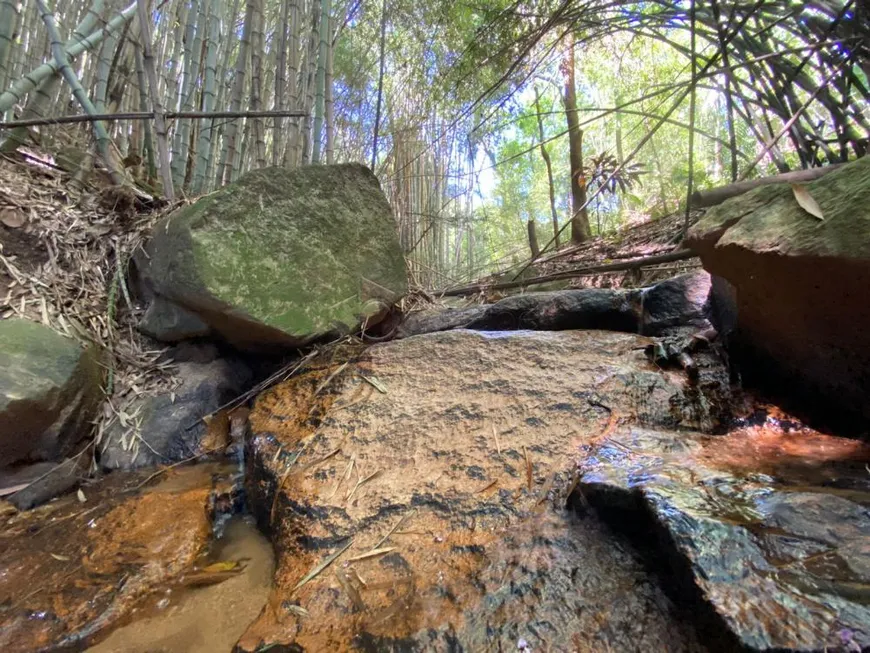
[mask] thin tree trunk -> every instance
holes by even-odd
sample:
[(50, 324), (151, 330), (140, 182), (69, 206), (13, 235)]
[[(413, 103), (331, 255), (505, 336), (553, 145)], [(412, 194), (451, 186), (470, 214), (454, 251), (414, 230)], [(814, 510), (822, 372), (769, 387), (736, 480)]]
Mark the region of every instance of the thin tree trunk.
[[(289, 10), (290, 0), (281, 0), (281, 11), (277, 27), (277, 45), (274, 108), (279, 111), (285, 108), (285, 97), (287, 58), (288, 40), (290, 26), (289, 21)], [(272, 166), (278, 166), (283, 155), (283, 135), (282, 131), (284, 119), (280, 117), (274, 117), (273, 125)], [(296, 81), (291, 79), (291, 85)]]
[(537, 258), (540, 254), (540, 250), (537, 238), (536, 229), (536, 222), (534, 218), (530, 218), (527, 223), (528, 240), (532, 257)]
[[(251, 111), (259, 111), (262, 106), (261, 94), (262, 82), (263, 24), (263, 0), (248, 0), (254, 7), (254, 15), (253, 28), (251, 36)], [(252, 117), (251, 122), (255, 160), (254, 164), (256, 168), (262, 168), (266, 166), (266, 153), (264, 135), (264, 127), (262, 118)]]
[[(216, 93), (216, 76), (217, 54), (220, 20), (218, 10), (224, 6), (221, 0), (211, 0), (209, 8), (208, 29), (205, 47), (206, 57), (202, 93), (202, 111), (207, 112), (212, 112)], [(204, 118), (200, 123), (200, 131), (197, 143), (197, 150), (191, 189), (194, 194), (201, 194), (205, 188), (205, 175), (208, 168), (208, 163), (214, 120), (210, 118)]]
[(385, 44), (387, 17), (387, 0), (382, 0), (382, 8), (380, 26), (379, 57), (379, 70), (376, 109), (371, 164), (372, 171), (376, 165), (381, 114), (383, 94), (383, 83), (385, 71)]
[(316, 95), (312, 142), (312, 163), (317, 164), (321, 163), (321, 154), (323, 135), (323, 127), (325, 108), (326, 63), (328, 47), (330, 16), (330, 0), (320, 0), (321, 10), (319, 37), (319, 44), (317, 60), (317, 70), (315, 83)]
[(159, 163), (158, 167), (163, 187), (164, 196), (170, 201), (174, 200), (174, 192), (170, 162), (170, 155), (167, 134), (167, 130), (161, 103), (156, 68), (152, 51), (150, 17), (147, 5), (147, 0), (138, 0), (138, 9), (143, 52), (143, 64), (150, 88), (151, 108), (155, 116), (154, 124), (156, 135)]
[(563, 63), (563, 70), (565, 78), (565, 90), (563, 98), (568, 126), (571, 193), (572, 201), (571, 240), (575, 243), (583, 243), (591, 237), (591, 232), (586, 205), (587, 196), (585, 179), (583, 171), (583, 132), (579, 125), (577, 106), (575, 76), (575, 62), (574, 57), (575, 43), (572, 35), (569, 40), (565, 59)]
[(16, 39), (21, 18), (21, 0), (0, 0), (0, 88), (4, 88), (11, 79), (12, 72), (11, 68), (13, 47)]
[[(22, 101), (27, 94), (37, 88), (38, 84), (50, 76), (59, 72), (61, 65), (53, 59), (34, 69), (29, 73), (18, 80), (8, 89), (0, 95), (0, 113), (4, 113), (17, 103)], [(73, 60), (82, 53), (90, 50), (98, 45), (110, 34), (117, 33), (132, 17), (137, 9), (134, 1), (118, 15), (108, 22), (105, 27), (72, 44), (69, 49), (61, 48), (65, 57), (69, 60)]]
[(335, 46), (332, 27), (332, 18), (329, 21), (330, 28), (328, 31), (329, 36), (327, 48), (327, 54), (325, 84), (325, 146), (326, 162), (329, 166), (334, 163), (334, 131), (335, 133), (334, 116), (333, 78), (334, 52)]
[[(254, 6), (252, 2), (248, 2), (242, 29), (242, 33), (236, 60), (230, 110), (236, 112), (240, 111), (242, 98), (244, 93), (248, 54), (254, 17)], [(229, 183), (233, 177), (233, 170), (237, 156), (237, 145), (239, 121), (235, 119), (228, 122), (224, 139), (220, 165), (218, 166), (217, 187)]]
[[(199, 3), (206, 0), (191, 0), (191, 5), (185, 28), (182, 75), (179, 103), (182, 111), (190, 111), (193, 107), (193, 98), (195, 90), (194, 78), (198, 75), (199, 65), (199, 54), (201, 50), (196, 47), (197, 33), (205, 28), (200, 17)], [(185, 183), (188, 159), (191, 125), (191, 121), (185, 120), (179, 122), (176, 126), (173, 140), (171, 165), (174, 187), (180, 187)]]
[[(541, 154), (546, 166), (548, 181), (548, 190), (555, 244), (557, 248), (560, 246), (559, 233), (558, 212), (556, 207), (555, 190), (551, 159), (545, 144), (545, 137), (540, 105), (540, 95), (537, 86), (535, 89), (535, 109), (537, 117), (540, 147)], [(533, 257), (538, 255), (533, 253)]]

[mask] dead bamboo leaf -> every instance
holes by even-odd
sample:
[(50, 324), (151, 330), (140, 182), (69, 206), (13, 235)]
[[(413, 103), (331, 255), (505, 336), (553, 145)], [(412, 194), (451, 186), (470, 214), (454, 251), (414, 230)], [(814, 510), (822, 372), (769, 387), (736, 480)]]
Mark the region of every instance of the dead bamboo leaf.
[(245, 569), (240, 561), (219, 561), (211, 564), (202, 569), (202, 571), (207, 573), (230, 572), (228, 571), (240, 572)]
[(406, 520), (409, 517), (417, 512), (413, 509), (412, 511), (402, 516), (385, 536), (379, 540), (377, 544), (372, 549), (378, 549), (388, 540), (390, 536), (398, 530)]
[(368, 559), (381, 556), (396, 550), (396, 547), (386, 547), (384, 548), (374, 549), (362, 554), (350, 558), (346, 561), (349, 563), (357, 562)]
[(484, 493), (492, 488), (497, 485), (498, 481), (499, 480), (494, 480), (481, 489), (476, 492), (478, 494)]
[(344, 571), (340, 570), (335, 570), (335, 576), (350, 598), (355, 608), (360, 611), (365, 610), (366, 606), (360, 595), (359, 591), (352, 584)]
[(337, 376), (348, 366), (348, 362), (345, 362), (330, 374), (317, 388), (314, 393), (314, 397), (318, 396), (322, 390), (328, 386), (336, 376)]
[(67, 556), (59, 555), (58, 554), (50, 553), (51, 557), (59, 561), (61, 561), (65, 562), (70, 560), (71, 559)]
[(807, 187), (802, 184), (791, 184), (792, 191), (797, 202), (807, 213), (820, 220), (824, 220), (824, 215), (819, 205), (813, 197)]
[(523, 451), (525, 459), (526, 469), (527, 482), (528, 490), (531, 491), (532, 487), (533, 475), (533, 471), (531, 462), (529, 458), (528, 452), (525, 446), (523, 446)]
[(15, 229), (22, 227), (27, 221), (27, 216), (21, 211), (13, 207), (5, 207), (0, 210), (0, 223), (4, 224), (7, 227)]
[(497, 452), (500, 456), (502, 453), (497, 431), (495, 425), (492, 425), (492, 431), (494, 438), (496, 446)]
[[(286, 607), (287, 612), (294, 614), (301, 617), (309, 617), (310, 613), (306, 609), (301, 606), (294, 605), (290, 605)], [(263, 649), (259, 649), (262, 651)]]
[(348, 502), (355, 493), (358, 488), (369, 481), (380, 475), (383, 470), (378, 470), (363, 479), (357, 481), (356, 485), (354, 487), (348, 495), (346, 499)]
[(382, 394), (387, 394), (387, 389), (380, 380), (373, 376), (360, 375), (363, 380), (371, 385)]
[(296, 591), (315, 578), (325, 569), (330, 565), (343, 553), (352, 545), (353, 541), (351, 538), (347, 543), (340, 548), (317, 565), (294, 586), (293, 591)]

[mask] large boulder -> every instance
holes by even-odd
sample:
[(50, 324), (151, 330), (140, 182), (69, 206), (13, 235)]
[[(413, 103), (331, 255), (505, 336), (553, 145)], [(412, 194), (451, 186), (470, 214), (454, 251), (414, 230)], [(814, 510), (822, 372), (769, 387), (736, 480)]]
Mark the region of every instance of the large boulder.
[(653, 576), (646, 572), (634, 554), (592, 519), (578, 520), (564, 508), (580, 447), (606, 436), (620, 424), (645, 424), (668, 428), (696, 428), (716, 422), (709, 408), (717, 402), (683, 373), (658, 368), (643, 355), (649, 339), (635, 334), (589, 331), (486, 333), (458, 330), (412, 337), (333, 356), (260, 396), (253, 409), (246, 457), (249, 501), (263, 531), (271, 532), (278, 558), (273, 597), (239, 645), (239, 650), (456, 650), (639, 650), (700, 651), (692, 631), (674, 613)]
[(823, 211), (823, 221), (811, 215), (800, 206), (790, 185), (765, 186), (729, 200), (710, 210), (689, 232), (687, 244), (700, 254), (705, 269), (730, 281), (736, 295), (737, 323), (733, 338), (735, 359), (749, 381), (758, 381), (782, 395), (798, 393), (804, 408), (829, 418), (842, 415), (865, 431), (870, 412), (870, 306), (866, 299), (870, 281), (870, 157), (863, 157), (805, 186)]
[(353, 330), (365, 321), (373, 325), (385, 312), (385, 308), (408, 290), (404, 259), (389, 205), (374, 175), (361, 164), (332, 166), (310, 166), (291, 171), (283, 168), (268, 168), (250, 172), (235, 183), (173, 213), (155, 226), (147, 251), (147, 270), (139, 271), (156, 296), (142, 324), (142, 330), (160, 340), (172, 342), (213, 332), (241, 349), (285, 348), (301, 346), (327, 333)]
[(785, 432), (770, 424), (742, 429), (721, 437), (633, 427), (619, 429), (595, 446), (582, 461), (577, 497), (613, 526), (630, 534), (649, 550), (650, 558), (686, 597), (709, 608), (695, 610), (703, 629), (726, 650), (779, 651), (870, 651), (870, 511), (870, 481), (865, 466), (870, 457), (870, 446), (805, 430)]
[(21, 461), (59, 460), (74, 453), (77, 445), (90, 434), (90, 426), (101, 397), (102, 374), (95, 349), (82, 347), (79, 343), (37, 323), (22, 319), (13, 318), (0, 321), (0, 468)]

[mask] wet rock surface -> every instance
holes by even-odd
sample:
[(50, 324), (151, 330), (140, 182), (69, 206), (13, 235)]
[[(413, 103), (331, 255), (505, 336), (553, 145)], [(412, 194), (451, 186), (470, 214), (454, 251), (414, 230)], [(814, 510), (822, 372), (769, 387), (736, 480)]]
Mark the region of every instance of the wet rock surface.
[(870, 159), (862, 157), (805, 186), (825, 215), (822, 221), (801, 209), (789, 184), (765, 186), (729, 200), (711, 209), (689, 232), (686, 243), (699, 254), (708, 272), (725, 278), (735, 288), (737, 319), (732, 359), (742, 367), (745, 378), (781, 400), (787, 399), (833, 428), (866, 434), (870, 409), (870, 331), (870, 304), (864, 299), (870, 283)]
[(684, 597), (695, 596), (711, 606), (702, 626), (730, 650), (859, 651), (870, 647), (870, 477), (865, 466), (870, 459), (870, 447), (851, 440), (822, 435), (805, 429), (790, 431), (768, 424), (740, 429), (726, 436), (663, 432), (639, 427), (618, 430), (595, 445), (581, 463), (581, 476), (575, 499), (592, 507), (614, 527), (628, 533), (650, 551), (666, 577), (670, 578)]
[(226, 502), (232, 491), (225, 468), (215, 465), (201, 465), (195, 468), (171, 470), (144, 492), (136, 489), (149, 475), (116, 475), (83, 490), (84, 503), (75, 494), (29, 512), (4, 516), (0, 536), (0, 649), (7, 653), (43, 651), (63, 649), (80, 650), (126, 618), (153, 591), (170, 586), (191, 569), (210, 541), (215, 503)]
[(460, 330), (410, 338), (370, 348), (361, 356), (335, 360), (263, 393), (252, 412), (247, 458), (249, 497), (260, 526), (270, 533), (278, 555), (275, 588), (266, 608), (239, 643), (240, 650), (485, 650), (620, 650), (700, 650), (694, 631), (681, 620), (650, 574), (643, 569), (635, 556), (593, 519), (577, 519), (564, 511), (579, 449), (626, 423), (686, 429), (715, 421), (712, 401), (700, 402), (685, 373), (656, 368), (642, 352), (650, 340), (637, 335), (590, 331), (483, 333)]
[(703, 271), (675, 277), (646, 288), (622, 290), (593, 288), (530, 293), (508, 297), (492, 304), (458, 309), (426, 311), (410, 315), (400, 327), (397, 335), (401, 337), (460, 328), (486, 330), (515, 330), (520, 329), (543, 330), (600, 329), (656, 336), (662, 335), (674, 328), (708, 328), (712, 302), (710, 276)]

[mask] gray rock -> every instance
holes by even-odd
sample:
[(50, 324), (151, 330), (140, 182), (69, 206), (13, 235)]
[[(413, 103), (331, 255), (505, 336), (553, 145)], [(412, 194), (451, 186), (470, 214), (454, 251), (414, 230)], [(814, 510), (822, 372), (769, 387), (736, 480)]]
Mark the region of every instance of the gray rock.
[(429, 311), (411, 314), (400, 327), (398, 335), (402, 337), (458, 328), (485, 330), (516, 330), (520, 329), (543, 330), (596, 329), (638, 333), (654, 336), (663, 335), (676, 328), (692, 327), (702, 329), (710, 326), (711, 287), (710, 276), (703, 271), (679, 276), (642, 289), (579, 289), (548, 292), (534, 292), (505, 298), (493, 304), (466, 308)]
[(196, 313), (187, 310), (160, 296), (155, 296), (153, 300), (149, 305), (139, 325), (139, 330), (146, 335), (160, 341), (170, 343), (192, 338), (208, 336), (211, 329)]
[(35, 478), (24, 488), (8, 497), (8, 501), (20, 510), (28, 510), (50, 500), (75, 488), (87, 474), (90, 463), (90, 456), (82, 455), (62, 462), (45, 471)]
[(270, 168), (249, 172), (237, 182), (182, 208), (157, 225), (145, 256), (137, 258), (137, 269), (146, 288), (171, 303), (157, 301), (142, 327), (159, 339), (174, 341), (202, 334), (202, 324), (178, 313), (178, 307), (194, 313), (210, 328), (237, 348), (252, 350), (297, 348), (329, 333), (352, 331), (364, 321), (372, 325), (382, 317), (386, 307), (408, 291), (403, 255), (390, 208), (374, 174), (359, 164), (330, 166), (308, 166), (294, 170)]
[(90, 426), (102, 395), (101, 387), (102, 375), (95, 351), (34, 322), (14, 318), (0, 321), (0, 468), (18, 461), (59, 460), (74, 453), (75, 448), (90, 434)]
[(201, 452), (201, 443), (207, 429), (202, 419), (242, 392), (250, 380), (251, 372), (244, 363), (235, 360), (219, 359), (209, 363), (182, 362), (178, 364), (178, 376), (183, 383), (175, 391), (175, 398), (168, 394), (139, 398), (125, 409), (131, 413), (139, 413), (140, 424), (137, 437), (134, 426), (125, 427), (115, 421), (108, 431), (100, 452), (100, 465), (106, 469), (126, 469), (180, 461)]
[[(856, 448), (854, 441), (811, 433), (759, 433), (751, 429), (721, 437), (634, 428), (620, 430), (590, 450), (582, 462), (578, 496), (616, 527), (631, 533), (646, 547), (657, 543), (652, 555), (664, 572), (683, 591), (710, 606), (706, 626), (715, 640), (736, 642), (732, 647), (760, 651), (860, 650), (870, 644), (870, 478), (863, 468), (870, 449)], [(852, 648), (839, 649), (850, 641)]]

